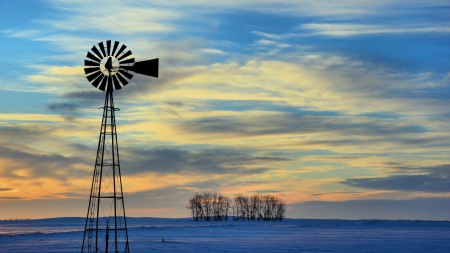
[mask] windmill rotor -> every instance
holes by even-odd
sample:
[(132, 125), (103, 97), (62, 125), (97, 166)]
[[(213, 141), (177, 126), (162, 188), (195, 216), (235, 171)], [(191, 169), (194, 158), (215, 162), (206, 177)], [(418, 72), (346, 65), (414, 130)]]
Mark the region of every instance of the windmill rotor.
[(132, 55), (132, 50), (127, 50), (127, 46), (123, 43), (119, 48), (120, 42), (114, 41), (113, 46), (111, 40), (106, 40), (106, 46), (103, 41), (92, 47), (90, 51), (87, 52), (86, 59), (84, 61), (84, 69), (87, 79), (94, 87), (104, 91), (106, 90), (111, 91), (120, 89), (128, 84), (133, 75), (131, 72), (158, 78), (159, 58), (136, 62)]

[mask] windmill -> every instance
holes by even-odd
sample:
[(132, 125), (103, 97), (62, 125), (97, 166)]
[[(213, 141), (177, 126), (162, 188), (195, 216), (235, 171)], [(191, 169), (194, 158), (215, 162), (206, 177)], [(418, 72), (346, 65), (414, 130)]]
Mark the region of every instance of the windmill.
[(86, 56), (84, 71), (89, 82), (95, 87), (106, 92), (104, 104), (102, 121), (92, 182), (81, 252), (124, 252), (129, 253), (128, 233), (127, 228), (120, 167), (115, 114), (119, 109), (114, 107), (113, 91), (123, 88), (133, 76), (130, 72), (151, 76), (158, 77), (158, 71), (159, 59), (135, 62), (131, 50), (126, 51), (126, 47), (123, 43), (119, 49), (120, 42), (115, 41), (113, 46), (109, 40), (105, 44), (101, 42), (93, 46)]

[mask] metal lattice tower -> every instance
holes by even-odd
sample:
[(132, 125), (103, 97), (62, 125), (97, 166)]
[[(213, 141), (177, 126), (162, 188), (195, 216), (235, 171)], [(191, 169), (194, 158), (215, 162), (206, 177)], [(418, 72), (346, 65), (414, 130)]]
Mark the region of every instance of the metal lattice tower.
[(82, 247), (81, 252), (100, 252), (104, 253), (111, 252), (119, 252), (130, 253), (127, 228), (120, 165), (115, 114), (119, 109), (114, 107), (113, 91), (120, 89), (129, 83), (126, 79), (131, 79), (133, 75), (129, 71), (154, 77), (158, 77), (158, 69), (159, 59), (136, 62), (131, 57), (131, 51), (125, 52), (126, 46), (122, 45), (116, 54), (120, 42), (115, 41), (111, 52), (111, 41), (107, 40), (105, 47), (102, 41), (98, 44), (100, 52), (94, 44), (92, 50), (93, 54), (89, 51), (86, 57), (90, 59), (85, 61), (85, 71), (87, 79), (91, 82), (94, 87), (106, 92), (105, 100), (103, 108), (103, 115), (99, 138), (95, 165), (90, 194)]
[[(105, 248), (105, 252), (129, 252), (128, 236), (122, 185), (116, 126), (115, 113), (118, 109), (114, 107), (113, 94), (112, 90), (107, 92), (103, 109), (103, 116), (98, 145), (95, 167), (93, 177), (84, 235), (82, 252), (98, 252), (98, 249)], [(104, 240), (99, 240), (99, 238), (104, 238)]]

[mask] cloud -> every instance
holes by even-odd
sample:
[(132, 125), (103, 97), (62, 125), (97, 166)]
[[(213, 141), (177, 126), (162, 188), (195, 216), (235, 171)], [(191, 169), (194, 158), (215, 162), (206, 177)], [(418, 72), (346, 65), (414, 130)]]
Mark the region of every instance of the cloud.
[(52, 178), (60, 180), (67, 180), (70, 178), (74, 178), (84, 176), (83, 170), (80, 170), (80, 165), (91, 166), (87, 164), (82, 157), (65, 156), (56, 154), (46, 154), (32, 153), (32, 149), (30, 148), (19, 150), (8, 148), (2, 145), (0, 148), (0, 158), (3, 165), (0, 171), (0, 174), (3, 178), (18, 179), (22, 178), (27, 179)]
[(227, 53), (221, 50), (215, 49), (207, 48), (203, 50), (206, 53), (211, 54), (222, 55), (226, 55)]
[[(333, 133), (342, 136), (352, 136), (356, 138), (363, 136), (383, 139), (388, 137), (392, 140), (402, 140), (402, 135), (415, 134), (422, 134), (427, 131), (420, 126), (416, 126), (396, 124), (395, 121), (387, 122), (383, 120), (369, 119), (359, 120), (344, 116), (316, 116), (307, 114), (314, 114), (314, 112), (284, 113), (257, 111), (247, 111), (244, 113), (238, 113), (233, 116), (229, 116), (201, 117), (181, 122), (178, 127), (190, 133), (203, 134), (217, 134), (215, 138), (225, 138), (241, 136), (246, 137), (268, 135), (287, 135), (292, 136), (296, 135)], [(309, 140), (311, 144), (315, 144), (313, 140)]]
[(30, 138), (34, 138), (38, 137), (45, 138), (52, 132), (52, 129), (46, 126), (34, 124), (29, 124), (27, 125), (0, 125), (0, 137), (1, 137), (3, 141), (9, 139), (15, 138), (19, 138), (22, 140)]
[(60, 114), (66, 121), (70, 121), (72, 122), (78, 120), (81, 116), (81, 111), (82, 107), (80, 104), (74, 103), (53, 103), (49, 105), (48, 104), (48, 109), (55, 112)]
[(349, 186), (369, 189), (384, 190), (396, 190), (416, 192), (416, 191), (425, 192), (433, 192), (446, 193), (450, 192), (450, 177), (439, 174), (426, 174), (424, 175), (394, 175), (386, 177), (376, 178), (359, 178), (347, 179), (341, 183)]
[(62, 79), (55, 77), (39, 75), (32, 75), (25, 77), (25, 80), (33, 82), (44, 83), (58, 83), (58, 84), (63, 82), (63, 79)]
[(259, 40), (254, 44), (261, 45), (274, 45), (277, 43), (275, 42), (270, 40), (262, 39), (260, 40)]
[[(100, 90), (91, 89), (89, 90), (73, 91), (62, 94), (62, 98), (66, 100), (67, 101), (76, 101), (85, 103), (90, 104), (99, 104), (103, 101), (105, 100), (105, 92), (100, 91)], [(72, 102), (65, 102), (68, 103), (74, 103)], [(56, 106), (58, 105), (57, 103)], [(49, 105), (52, 106), (54, 105)]]
[[(38, 65), (35, 64), (27, 66), (27, 67), (38, 71), (38, 73), (30, 75), (25, 75), (22, 77), (20, 79), (32, 84), (35, 83), (37, 84), (33, 86), (33, 91), (38, 92), (56, 94), (60, 94), (64, 92), (76, 90), (86, 86), (86, 82), (83, 86), (81, 81), (85, 81), (83, 68), (80, 66), (65, 66), (61, 67), (48, 65)], [(26, 89), (23, 91), (27, 91)]]
[(50, 110), (59, 111), (75, 111), (79, 110), (79, 106), (77, 104), (69, 103), (56, 103), (48, 106), (48, 107)]
[(402, 0), (378, 1), (362, 0), (358, 1), (346, 0), (342, 1), (324, 0), (283, 0), (285, 1), (273, 0), (268, 1), (260, 0), (253, 0), (235, 1), (229, 0), (225, 1), (221, 0), (205, 0), (183, 1), (177, 1), (169, 2), (160, 0), (151, 2), (162, 5), (187, 9), (190, 7), (195, 9), (202, 8), (196, 12), (210, 12), (208, 13), (222, 12), (228, 10), (247, 10), (247, 11), (296, 16), (313, 16), (325, 18), (334, 18), (347, 19), (365, 16), (375, 16), (384, 14), (393, 8), (404, 13), (412, 12), (417, 9), (429, 7), (440, 7), (450, 5), (444, 0), (433, 0), (429, 1), (423, 0), (415, 1), (409, 4), (407, 8), (398, 10), (398, 6), (403, 4)]
[[(0, 195), (0, 200), (22, 200), (25, 198), (21, 197), (13, 197), (5, 196), (7, 197), (1, 196)], [(1, 204), (4, 205), (4, 202)]]
[(407, 165), (400, 163), (386, 163), (387, 167), (392, 170), (391, 173), (419, 173), (434, 174), (438, 174), (446, 177), (450, 177), (450, 164), (429, 165), (427, 166), (415, 166)]
[(179, 108), (177, 107), (182, 107), (183, 105), (183, 103), (178, 101), (170, 101), (166, 102), (166, 103), (171, 106), (175, 107)]
[(66, 15), (61, 20), (40, 20), (39, 22), (50, 26), (55, 29), (67, 31), (76, 31), (74, 30), (85, 31), (94, 30), (106, 32), (112, 34), (127, 35), (139, 33), (167, 32), (176, 30), (176, 27), (169, 22), (179, 19), (181, 15), (179, 12), (165, 8), (159, 8), (149, 3), (140, 2), (140, 6), (132, 2), (112, 1), (108, 2), (108, 8), (103, 8), (106, 3), (86, 1), (66, 1), (62, 2), (56, 0), (51, 2), (55, 8), (65, 11)]
[(257, 35), (261, 37), (266, 37), (264, 38), (275, 40), (279, 40), (287, 38), (288, 38), (293, 34), (289, 35), (290, 34), (283, 35), (273, 34), (257, 31), (252, 31), (252, 33)]
[(194, 152), (185, 150), (171, 149), (155, 149), (149, 150), (133, 148), (126, 148), (121, 151), (124, 155), (125, 159), (121, 159), (123, 167), (127, 168), (125, 174), (129, 174), (150, 172), (154, 172), (162, 174), (174, 174), (183, 173), (187, 175), (191, 174), (218, 175), (249, 175), (265, 173), (270, 169), (270, 163), (284, 162), (290, 159), (282, 157), (256, 156), (246, 155), (238, 152), (227, 150), (207, 150), (198, 152)]
[[(208, 71), (201, 71), (200, 65), (198, 71), (181, 80), (177, 80), (177, 89), (166, 90), (164, 95), (205, 100), (205, 96), (210, 99), (235, 100), (252, 100), (269, 101), (273, 103), (283, 103), (295, 107), (300, 107), (318, 111), (342, 111), (349, 114), (363, 114), (379, 112), (384, 115), (390, 112), (413, 113), (421, 113), (429, 115), (430, 111), (442, 110), (443, 100), (432, 95), (434, 89), (423, 87), (424, 79), (418, 80), (413, 76), (407, 76), (388, 69), (353, 61), (347, 58), (333, 55), (319, 54), (310, 54), (303, 55), (299, 53), (279, 54), (277, 60), (253, 59), (241, 64), (235, 62), (224, 64), (215, 64), (208, 66)], [(447, 84), (437, 81), (433, 81), (431, 77), (427, 82), (434, 83), (439, 90)], [(422, 110), (432, 105), (433, 109)], [(420, 94), (420, 98), (416, 94)]]
[(7, 30), (0, 31), (1, 32), (7, 36), (11, 37), (24, 38), (33, 38), (37, 36), (42, 35), (42, 31), (41, 31), (34, 29), (21, 30), (19, 31), (9, 29)]
[(348, 23), (341, 24), (327, 23), (312, 23), (310, 24), (306, 24), (300, 25), (299, 29), (311, 30), (313, 34), (318, 35), (334, 36), (338, 37), (353, 36), (363, 35), (378, 34), (394, 34), (417, 33), (450, 33), (450, 26), (423, 27), (395, 27), (375, 25), (364, 25)]

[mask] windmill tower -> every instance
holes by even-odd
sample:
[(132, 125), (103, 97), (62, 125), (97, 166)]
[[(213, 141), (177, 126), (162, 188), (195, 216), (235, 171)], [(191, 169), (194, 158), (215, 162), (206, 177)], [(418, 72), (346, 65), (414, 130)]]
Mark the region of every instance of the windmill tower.
[(123, 43), (119, 49), (120, 42), (115, 41), (113, 47), (108, 39), (106, 45), (102, 42), (98, 43), (98, 49), (95, 44), (87, 54), (88, 60), (85, 60), (85, 69), (86, 77), (94, 87), (106, 92), (103, 110), (103, 114), (92, 182), (81, 253), (100, 252), (104, 253), (111, 252), (130, 252), (128, 240), (128, 234), (126, 220), (124, 199), (122, 185), (115, 115), (119, 109), (114, 106), (113, 91), (120, 89), (128, 84), (128, 80), (134, 76), (129, 71), (158, 78), (158, 69), (159, 59), (135, 62), (131, 50), (125, 51), (126, 47)]

